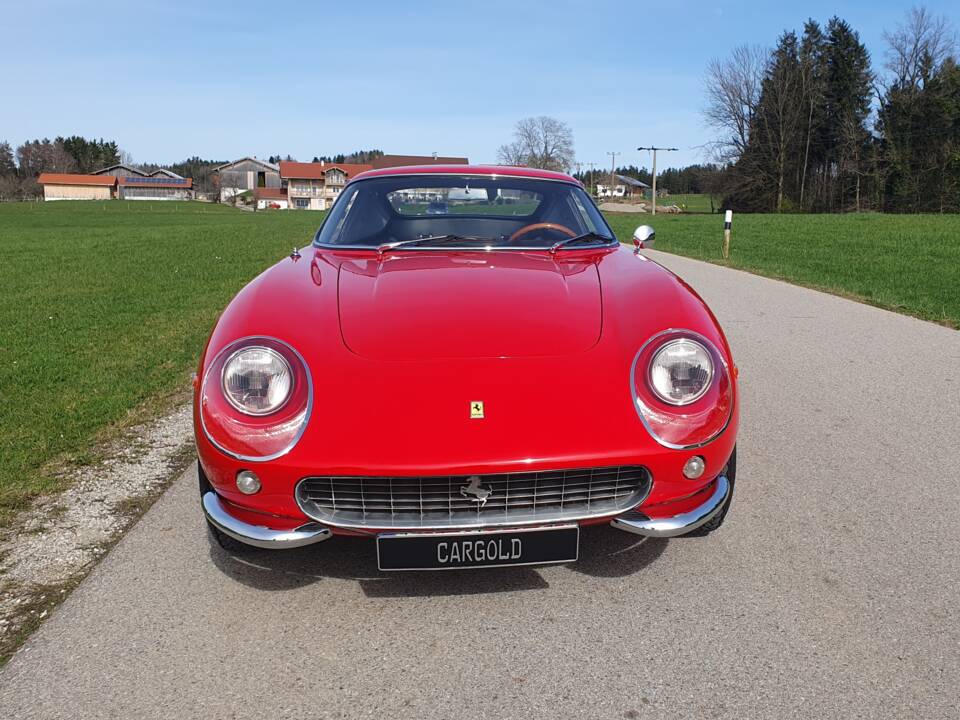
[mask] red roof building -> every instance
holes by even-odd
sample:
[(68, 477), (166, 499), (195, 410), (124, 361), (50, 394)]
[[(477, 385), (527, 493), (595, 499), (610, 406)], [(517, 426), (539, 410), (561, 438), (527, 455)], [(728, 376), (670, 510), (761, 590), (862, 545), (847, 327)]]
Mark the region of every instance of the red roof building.
[(326, 173), (333, 169), (341, 171), (349, 177), (373, 168), (373, 165), (360, 164), (313, 162), (304, 162), (283, 161), (279, 162), (281, 179), (323, 179)]
[(112, 186), (116, 183), (116, 178), (111, 176), (101, 176), (81, 174), (53, 173), (41, 173), (38, 178), (38, 183), (44, 185), (48, 184), (67, 185)]
[(261, 187), (254, 190), (255, 197), (259, 199), (272, 200), (287, 200), (287, 192), (285, 188), (273, 188)]
[(309, 163), (283, 161), (279, 163), (281, 179), (285, 182), (290, 208), (323, 210), (328, 209), (339, 195), (349, 179), (362, 172), (372, 169), (372, 165), (340, 163), (327, 163), (323, 162)]
[(254, 194), (257, 209), (287, 209), (289, 206), (289, 201), (287, 193), (287, 188), (275, 187), (259, 187), (254, 189)]
[(106, 200), (113, 197), (117, 181), (117, 177), (79, 174), (53, 173), (41, 173), (37, 182), (43, 186), (45, 200)]

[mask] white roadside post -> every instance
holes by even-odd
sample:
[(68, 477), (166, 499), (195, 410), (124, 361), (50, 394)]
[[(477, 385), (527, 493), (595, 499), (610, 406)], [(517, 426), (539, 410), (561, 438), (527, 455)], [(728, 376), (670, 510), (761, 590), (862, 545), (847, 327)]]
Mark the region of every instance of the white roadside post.
[(722, 251), (723, 258), (728, 259), (729, 255), (732, 219), (732, 210), (728, 210), (725, 212), (724, 227), (724, 237)]

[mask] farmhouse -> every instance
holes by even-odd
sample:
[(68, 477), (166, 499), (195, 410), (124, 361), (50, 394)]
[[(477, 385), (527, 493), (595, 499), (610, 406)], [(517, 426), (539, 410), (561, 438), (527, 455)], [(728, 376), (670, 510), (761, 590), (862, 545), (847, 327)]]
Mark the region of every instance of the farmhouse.
[(364, 171), (372, 169), (372, 165), (339, 163), (331, 164), (323, 162), (309, 163), (282, 161), (279, 166), (279, 175), (286, 185), (289, 208), (321, 210), (327, 209), (339, 195), (349, 178)]
[(162, 174), (147, 177), (137, 176), (124, 176), (117, 178), (118, 186), (118, 198), (132, 200), (189, 200), (192, 196), (192, 178), (170, 177)]
[(251, 157), (246, 157), (218, 167), (214, 171), (220, 190), (220, 201), (223, 202), (236, 195), (259, 188), (278, 188), (282, 186), (279, 167), (271, 163)]
[(374, 169), (413, 165), (445, 164), (450, 165), (469, 165), (469, 160), (465, 157), (447, 157), (434, 154), (428, 156), (406, 155), (384, 155), (372, 160), (371, 164)]
[(112, 198), (117, 182), (117, 178), (111, 175), (96, 175), (49, 173), (41, 173), (37, 182), (43, 186), (44, 200), (106, 200)]

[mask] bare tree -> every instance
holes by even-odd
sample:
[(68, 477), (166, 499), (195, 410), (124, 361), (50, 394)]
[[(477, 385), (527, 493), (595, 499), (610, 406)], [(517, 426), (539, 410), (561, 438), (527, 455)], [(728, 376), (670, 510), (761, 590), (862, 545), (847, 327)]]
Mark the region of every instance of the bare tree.
[(501, 146), (498, 151), (498, 158), (501, 163), (512, 165), (520, 165), (558, 171), (567, 171), (573, 166), (575, 159), (572, 130), (565, 122), (546, 116), (524, 118), (515, 126), (513, 142)]
[(741, 157), (748, 144), (752, 123), (759, 101), (763, 76), (766, 65), (767, 51), (760, 47), (743, 45), (734, 49), (729, 58), (710, 60), (704, 81), (706, 98), (706, 105), (703, 111), (707, 124), (719, 131), (723, 135), (711, 145), (717, 159), (724, 162), (734, 162)]
[(904, 23), (898, 26), (897, 31), (884, 33), (884, 38), (888, 46), (886, 66), (892, 76), (892, 82), (902, 88), (921, 88), (929, 76), (936, 73), (948, 57), (955, 53), (957, 46), (957, 37), (948, 20), (941, 16), (936, 18), (925, 7), (913, 7)]
[(45, 139), (41, 141), (37, 140), (25, 143), (18, 147), (16, 152), (20, 174), (24, 177), (34, 177), (43, 172), (54, 172), (67, 173), (76, 171), (76, 163), (74, 159), (64, 148), (62, 143)]
[(0, 201), (5, 201), (14, 200), (18, 198), (20, 194), (20, 182), (18, 177), (14, 175), (9, 175), (5, 176), (0, 176)]

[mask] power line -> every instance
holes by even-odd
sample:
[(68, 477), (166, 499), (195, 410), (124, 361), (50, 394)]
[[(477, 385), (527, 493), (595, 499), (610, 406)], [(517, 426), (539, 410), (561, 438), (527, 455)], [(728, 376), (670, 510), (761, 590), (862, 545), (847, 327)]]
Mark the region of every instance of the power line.
[(678, 148), (674, 147), (652, 147), (638, 147), (637, 150), (640, 151), (646, 150), (652, 152), (653, 159), (652, 178), (652, 214), (656, 215), (656, 206), (657, 196), (656, 189), (657, 167), (657, 151), (678, 151)]
[(615, 184), (615, 157), (622, 153), (618, 151), (608, 151), (607, 153), (611, 158), (611, 165), (610, 184), (609, 193), (612, 198), (613, 195), (613, 191)]

